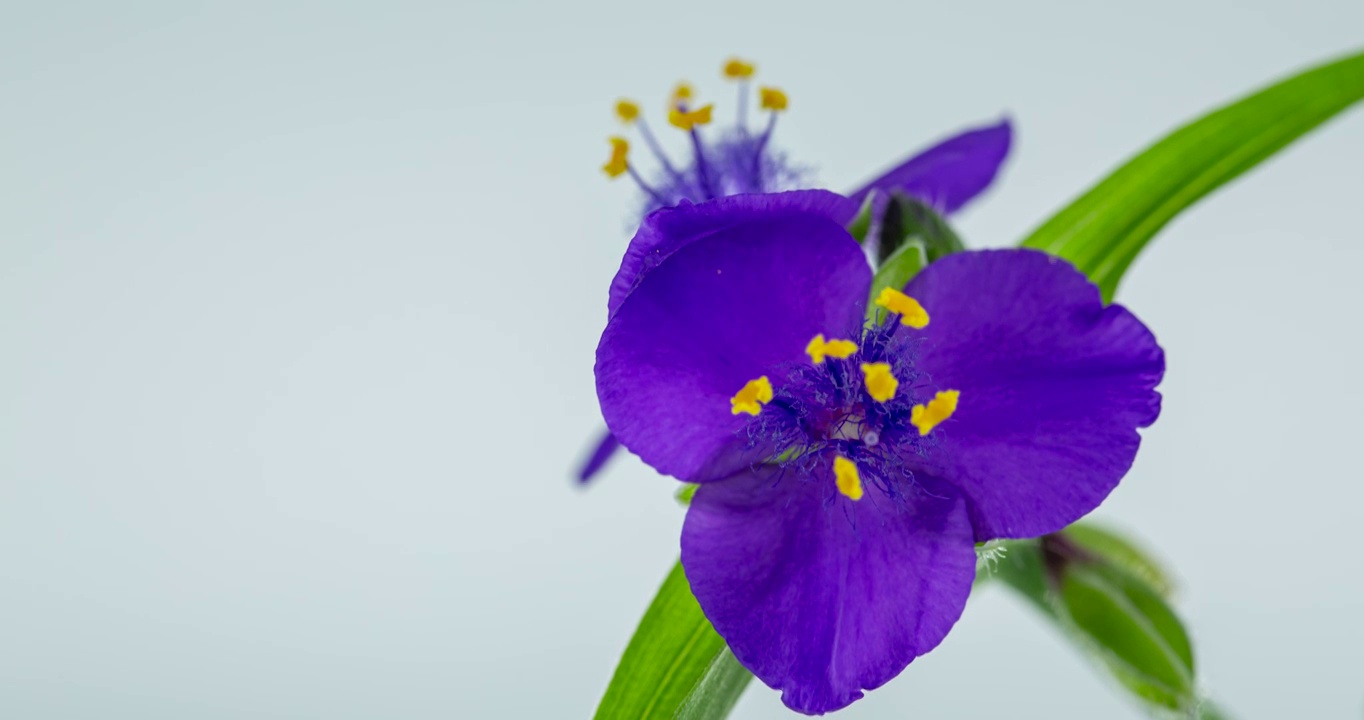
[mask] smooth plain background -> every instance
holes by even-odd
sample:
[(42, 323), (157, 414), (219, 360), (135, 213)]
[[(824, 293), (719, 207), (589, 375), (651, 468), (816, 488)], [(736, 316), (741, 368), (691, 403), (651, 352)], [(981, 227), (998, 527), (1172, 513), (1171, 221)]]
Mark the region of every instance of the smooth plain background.
[[(587, 493), (570, 485), (567, 471), (598, 424), (590, 365), (636, 196), (600, 175), (617, 95), (635, 96), (656, 114), (671, 83), (686, 76), (730, 118), (733, 91), (717, 78), (722, 59), (740, 52), (793, 99), (776, 140), (833, 188), (846, 188), (955, 128), (1009, 114), (1017, 121), (1017, 149), (994, 191), (958, 218), (959, 231), (975, 245), (1007, 246), (1122, 159), (1181, 122), (1283, 74), (1364, 44), (1361, 2), (1161, 1), (1137, 3), (391, 3), (6, 3), (0, 14), (0, 667), (0, 718), (570, 718), (590, 715), (639, 616), (675, 556), (682, 511), (672, 502), (673, 483), (626, 457)], [(1135, 469), (1096, 516), (1137, 534), (1177, 572), (1205, 687), (1241, 718), (1359, 717), (1364, 705), (1364, 584), (1360, 574), (1360, 288), (1364, 113), (1357, 108), (1196, 207), (1166, 229), (1130, 273), (1119, 297), (1155, 329), (1169, 355), (1164, 417), (1148, 433)], [(1137, 718), (1139, 713), (1014, 597), (996, 589), (980, 593), (944, 645), (842, 718)], [(734, 717), (786, 717), (775, 693), (753, 686)]]

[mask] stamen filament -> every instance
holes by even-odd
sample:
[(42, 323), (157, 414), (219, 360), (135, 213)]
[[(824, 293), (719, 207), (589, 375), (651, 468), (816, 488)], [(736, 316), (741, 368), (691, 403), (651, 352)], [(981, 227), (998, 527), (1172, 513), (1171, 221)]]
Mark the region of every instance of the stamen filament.
[(778, 113), (772, 112), (769, 116), (769, 120), (766, 127), (757, 144), (753, 157), (753, 175), (760, 187), (762, 186), (762, 159), (765, 148), (773, 133), (777, 120)]
[(693, 126), (689, 131), (695, 153), (696, 171), (701, 189), (707, 200), (714, 199), (716, 195), (710, 181), (707, 165), (698, 132)]
[(675, 181), (683, 185), (687, 184), (684, 177), (671, 162), (642, 116), (640, 116), (634, 123), (638, 128), (641, 137), (667, 173), (672, 176)]
[(642, 178), (632, 165), (627, 165), (627, 170), (629, 174), (638, 186), (648, 194), (654, 201), (660, 205), (665, 206), (670, 205), (659, 193)]
[(737, 107), (737, 127), (747, 135), (747, 124), (746, 120), (747, 112), (747, 104), (749, 84), (746, 80), (740, 80), (737, 84), (738, 88)]

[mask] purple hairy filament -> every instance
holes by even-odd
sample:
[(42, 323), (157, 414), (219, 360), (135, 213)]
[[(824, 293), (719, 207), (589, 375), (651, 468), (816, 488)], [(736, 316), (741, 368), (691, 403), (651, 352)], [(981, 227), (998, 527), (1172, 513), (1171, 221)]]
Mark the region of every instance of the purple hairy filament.
[(758, 106), (769, 115), (761, 130), (750, 127), (747, 120), (748, 84), (753, 67), (740, 61), (740, 74), (735, 74), (732, 60), (726, 67), (726, 77), (738, 83), (740, 89), (736, 123), (727, 128), (712, 128), (713, 104), (697, 105), (692, 102), (693, 91), (687, 83), (678, 84), (669, 102), (668, 124), (688, 134), (691, 158), (679, 163), (670, 158), (647, 122), (638, 103), (623, 99), (616, 104), (616, 114), (623, 123), (632, 126), (652, 154), (659, 171), (655, 173), (641, 173), (629, 159), (630, 142), (620, 135), (609, 138), (612, 148), (609, 160), (601, 169), (612, 178), (628, 174), (645, 195), (644, 213), (685, 202), (701, 202), (712, 198), (744, 193), (772, 192), (800, 187), (808, 182), (809, 170), (790, 164), (784, 153), (772, 148), (771, 141), (778, 115), (786, 110), (788, 101), (784, 92), (774, 87), (759, 87)]

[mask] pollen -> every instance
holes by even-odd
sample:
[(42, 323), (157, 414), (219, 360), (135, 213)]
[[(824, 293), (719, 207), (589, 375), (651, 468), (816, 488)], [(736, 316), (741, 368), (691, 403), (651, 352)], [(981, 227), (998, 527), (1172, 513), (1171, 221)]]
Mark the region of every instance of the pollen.
[(838, 491), (845, 496), (854, 501), (860, 500), (864, 494), (857, 465), (853, 461), (841, 456), (834, 456), (833, 467)]
[(884, 403), (894, 398), (898, 387), (898, 381), (892, 373), (889, 363), (862, 363), (861, 368), (864, 377), (866, 390), (871, 397), (878, 402)]
[(773, 397), (773, 389), (769, 379), (764, 375), (745, 384), (731, 399), (731, 413), (735, 415), (745, 413), (755, 416), (761, 412), (763, 405), (771, 401)]
[(694, 92), (693, 88), (687, 81), (680, 81), (675, 85), (671, 95), (670, 108), (675, 108), (681, 103), (692, 99)]
[(776, 112), (786, 111), (788, 104), (788, 98), (784, 91), (774, 87), (759, 87), (760, 106), (764, 109)]
[(887, 287), (882, 290), (875, 301), (876, 305), (889, 311), (900, 315), (902, 324), (915, 329), (921, 329), (927, 326), (930, 320), (928, 313), (918, 301), (893, 288)]
[(633, 123), (640, 116), (640, 108), (638, 104), (633, 101), (625, 99), (617, 100), (615, 107), (615, 114), (620, 121), (627, 124)]
[(689, 131), (698, 126), (709, 124), (712, 118), (713, 105), (706, 105), (694, 110), (686, 111), (676, 107), (669, 111), (669, 123), (682, 130)]
[(957, 408), (960, 392), (956, 390), (938, 391), (934, 398), (926, 404), (918, 404), (913, 407), (911, 413), (911, 423), (919, 429), (920, 436), (926, 436), (939, 424), (951, 417)]
[(602, 166), (602, 170), (611, 178), (615, 178), (625, 173), (629, 168), (627, 157), (629, 149), (629, 144), (627, 140), (618, 136), (613, 136), (608, 139), (612, 146), (612, 150), (609, 160)]
[(731, 58), (725, 64), (722, 71), (724, 76), (729, 79), (746, 79), (751, 77), (756, 70), (755, 65), (737, 58)]
[(825, 340), (824, 334), (818, 334), (810, 341), (805, 350), (814, 364), (822, 364), (828, 356), (839, 359), (846, 359), (856, 352), (858, 348), (853, 341), (841, 339)]

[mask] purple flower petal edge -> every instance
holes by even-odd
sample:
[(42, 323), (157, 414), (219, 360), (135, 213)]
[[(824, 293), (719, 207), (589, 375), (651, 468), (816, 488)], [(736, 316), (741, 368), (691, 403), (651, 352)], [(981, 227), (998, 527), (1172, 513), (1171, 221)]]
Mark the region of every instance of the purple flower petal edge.
[(935, 431), (942, 443), (925, 458), (906, 458), (907, 464), (945, 479), (965, 494), (977, 540), (1034, 537), (1061, 529), (1096, 508), (1129, 470), (1141, 442), (1137, 429), (1152, 424), (1160, 412), (1159, 384), (1165, 368), (1163, 352), (1150, 331), (1122, 305), (1104, 305), (1097, 287), (1065, 260), (1036, 251), (1019, 249), (957, 253), (932, 263), (904, 288), (924, 305), (932, 320), (921, 332), (921, 356), (918, 365), (935, 387), (957, 389), (961, 393), (956, 413)]
[(944, 214), (954, 213), (990, 186), (1008, 155), (1012, 141), (1012, 128), (1009, 119), (1004, 119), (998, 123), (965, 131), (939, 143), (901, 163), (848, 196), (859, 208), (873, 190), (883, 197), (892, 192), (900, 192), (922, 200)]
[(784, 704), (804, 714), (820, 714), (842, 708), (895, 677), (916, 657), (936, 647), (958, 619), (966, 603), (976, 571), (971, 529), (962, 500), (951, 488), (926, 477), (919, 493), (891, 498), (872, 486), (858, 503), (838, 497), (827, 459), (821, 471), (805, 477), (775, 468), (749, 472), (699, 488), (688, 511), (682, 536), (682, 560), (690, 586), (706, 615), (740, 662), (766, 684), (781, 691)]
[(646, 217), (628, 246), (619, 269), (612, 281), (608, 301), (608, 316), (613, 316), (624, 300), (651, 270), (686, 245), (741, 223), (770, 219), (793, 218), (823, 219), (845, 227), (857, 213), (859, 205), (840, 195), (826, 190), (799, 190), (779, 193), (732, 195), (697, 204), (684, 201), (679, 205), (654, 211)]

